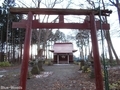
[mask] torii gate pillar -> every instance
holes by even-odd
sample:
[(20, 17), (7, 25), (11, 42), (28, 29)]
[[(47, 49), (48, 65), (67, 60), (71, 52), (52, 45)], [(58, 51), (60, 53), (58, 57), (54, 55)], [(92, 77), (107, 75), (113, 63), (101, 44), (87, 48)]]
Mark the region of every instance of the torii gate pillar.
[(103, 90), (103, 79), (101, 69), (101, 65), (99, 55), (98, 45), (97, 36), (97, 32), (95, 20), (94, 13), (93, 11), (90, 15), (90, 24), (91, 28), (90, 33), (91, 31), (92, 46), (93, 52), (94, 64), (95, 74), (96, 86), (96, 90)]
[(24, 44), (24, 48), (23, 57), (21, 69), (20, 82), (20, 87), (23, 89), (21, 90), (26, 90), (26, 83), (28, 72), (28, 67), (29, 57), (30, 47), (31, 41), (32, 27), (32, 20), (33, 16), (32, 12), (28, 12), (28, 18), (26, 26), (26, 31)]

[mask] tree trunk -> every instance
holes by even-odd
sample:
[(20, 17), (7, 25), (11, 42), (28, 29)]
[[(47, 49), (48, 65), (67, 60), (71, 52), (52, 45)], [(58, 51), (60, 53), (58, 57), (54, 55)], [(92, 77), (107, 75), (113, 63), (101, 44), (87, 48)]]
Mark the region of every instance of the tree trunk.
[[(8, 20), (7, 18), (7, 24), (6, 37), (6, 46), (7, 44), (6, 48), (6, 52), (7, 50), (6, 55), (6, 61), (9, 61), (8, 54), (9, 53), (8, 50), (8, 39), (9, 35), (8, 37), (9, 24), (10, 24), (9, 21), (9, 13), (7, 16)], [(11, 28), (10, 27), (10, 29), (11, 29)]]
[(109, 31), (104, 31), (104, 34), (107, 42), (108, 48), (109, 57), (110, 61), (110, 63), (111, 65), (113, 61), (112, 50), (111, 52), (110, 42)]
[(120, 25), (120, 5), (119, 0), (116, 0), (116, 5), (118, 12), (119, 23)]
[(85, 46), (85, 60), (87, 60), (87, 46)]
[(109, 46), (108, 47), (110, 58), (112, 64), (113, 60), (112, 52), (113, 50), (113, 53), (116, 59), (117, 64), (120, 64), (119, 59), (113, 46), (110, 36), (109, 31), (106, 31), (106, 39)]
[(111, 48), (115, 57), (117, 64), (120, 64), (120, 62), (117, 54), (114, 48), (110, 37), (110, 42), (109, 40), (110, 46)]
[(37, 51), (41, 50), (40, 49), (40, 38), (42, 30), (40, 28), (39, 31), (36, 31), (37, 39), (38, 39), (37, 42), (38, 40), (37, 45)]
[(31, 42), (31, 56), (30, 60), (33, 60), (33, 55), (32, 57), (33, 53), (32, 52), (33, 44)]
[(81, 57), (81, 48), (79, 46), (79, 60)]
[(13, 59), (14, 63), (18, 63), (17, 62), (15, 58), (15, 43), (13, 43)]
[[(119, 64), (119, 60), (117, 55), (114, 49), (111, 39), (109, 31), (105, 31), (107, 32), (104, 31), (105, 38), (106, 38), (108, 46), (109, 54), (111, 60), (113, 61), (112, 52), (113, 50), (113, 53), (115, 56), (117, 63), (118, 64)], [(105, 5), (103, 0), (102, 1), (103, 7), (105, 10)], [(106, 15), (104, 19), (106, 20), (104, 20), (107, 24), (107, 20)], [(119, 0), (115, 0), (117, 1)], [(117, 3), (118, 5), (118, 2)], [(112, 51), (111, 52), (111, 50), (112, 50)]]
[(47, 41), (46, 44), (46, 51), (45, 49), (46, 53), (46, 61), (48, 57), (47, 48)]
[(22, 42), (21, 40), (20, 47), (20, 64), (22, 61), (22, 55), (23, 57), (22, 53), (23, 55), (22, 48)]
[(112, 44), (112, 42), (109, 43), (111, 43), (110, 46), (111, 44), (111, 48), (113, 52), (113, 53), (115, 56), (117, 64), (119, 65), (120, 63), (118, 56)]

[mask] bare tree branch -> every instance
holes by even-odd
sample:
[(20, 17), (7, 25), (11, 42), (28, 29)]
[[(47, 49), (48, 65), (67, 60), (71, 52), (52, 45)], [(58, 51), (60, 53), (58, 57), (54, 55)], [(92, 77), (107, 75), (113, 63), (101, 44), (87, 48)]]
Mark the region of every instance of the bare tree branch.
[(42, 0), (38, 0), (38, 7), (40, 7), (40, 4)]
[(97, 8), (95, 6), (95, 3), (94, 2), (90, 0), (86, 0), (93, 8)]
[(53, 8), (56, 4), (57, 0), (56, 0), (52, 3), (54, 4), (51, 4), (51, 8)]
[(23, 4), (25, 3), (21, 1), (17, 1), (19, 2), (23, 5), (28, 8), (29, 7), (25, 4)]
[(31, 1), (33, 2), (35, 6), (37, 6), (35, 1), (33, 0)]
[(115, 4), (116, 3), (111, 0), (109, 0), (113, 5), (117, 7), (117, 5)]

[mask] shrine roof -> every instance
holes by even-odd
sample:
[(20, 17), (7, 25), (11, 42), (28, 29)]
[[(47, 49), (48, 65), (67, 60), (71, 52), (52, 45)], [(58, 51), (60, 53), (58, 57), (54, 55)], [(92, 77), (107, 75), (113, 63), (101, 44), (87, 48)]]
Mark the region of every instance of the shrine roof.
[(52, 52), (57, 53), (72, 53), (78, 51), (73, 49), (73, 44), (71, 43), (55, 43), (53, 47), (53, 50), (49, 50)]

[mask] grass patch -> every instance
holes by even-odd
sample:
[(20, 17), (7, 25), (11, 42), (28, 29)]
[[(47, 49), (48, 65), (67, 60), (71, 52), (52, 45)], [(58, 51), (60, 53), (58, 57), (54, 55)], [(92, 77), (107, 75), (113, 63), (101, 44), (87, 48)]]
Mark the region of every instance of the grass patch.
[(5, 62), (0, 62), (0, 67), (8, 67), (12, 65), (7, 61), (3, 61)]

